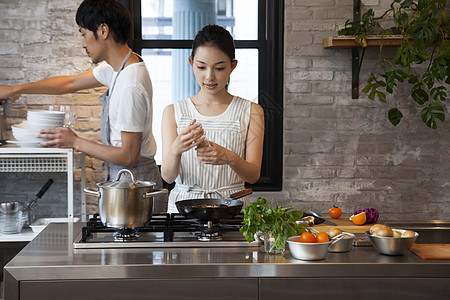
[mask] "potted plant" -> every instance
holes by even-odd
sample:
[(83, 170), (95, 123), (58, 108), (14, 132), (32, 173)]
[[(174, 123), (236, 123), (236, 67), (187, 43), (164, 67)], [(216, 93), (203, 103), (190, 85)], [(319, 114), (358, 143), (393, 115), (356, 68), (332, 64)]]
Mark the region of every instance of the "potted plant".
[(274, 204), (273, 201), (270, 205), (266, 199), (259, 197), (256, 202), (252, 203), (244, 208), (243, 213), (244, 211), (243, 225), (240, 229), (246, 240), (250, 242), (255, 240), (255, 234), (260, 233), (264, 234), (264, 246), (266, 251), (270, 254), (282, 254), (285, 250), (285, 244), (288, 237), (300, 234), (304, 231), (304, 226), (296, 223), (303, 215), (303, 212), (295, 210), (289, 211), (294, 207), (281, 207), (278, 203)]
[[(450, 84), (450, 43), (448, 32), (450, 24), (445, 13), (447, 0), (392, 0), (390, 8), (379, 17), (375, 17), (374, 11), (370, 9), (362, 15), (361, 22), (345, 22), (345, 28), (339, 31), (339, 35), (355, 35), (355, 41), (363, 47), (367, 46), (366, 38), (372, 34), (386, 35), (399, 34), (401, 38), (401, 44), (394, 57), (387, 57), (383, 51), (383, 45), (381, 45), (379, 58), (372, 69), (366, 85), (362, 91), (367, 94), (369, 99), (373, 101), (377, 97), (382, 103), (387, 103), (386, 94), (393, 94), (394, 88), (400, 83), (411, 85), (410, 92), (403, 100), (411, 99), (422, 108), (420, 115), (423, 122), (429, 127), (435, 129), (437, 128), (437, 120), (445, 122), (445, 115), (442, 103), (448, 98), (446, 85)], [(388, 119), (395, 127), (401, 120), (403, 115), (399, 107), (392, 107), (388, 113)], [(380, 22), (387, 17), (393, 17), (394, 28), (384, 29)]]

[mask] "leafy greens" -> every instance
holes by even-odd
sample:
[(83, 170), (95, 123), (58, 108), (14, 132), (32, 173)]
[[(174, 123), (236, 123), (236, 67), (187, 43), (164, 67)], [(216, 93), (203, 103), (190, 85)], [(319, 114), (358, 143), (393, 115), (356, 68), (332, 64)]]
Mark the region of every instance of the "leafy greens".
[(264, 233), (265, 232), (270, 231), (275, 241), (274, 246), (279, 249), (284, 249), (286, 239), (290, 236), (294, 236), (304, 232), (304, 226), (296, 223), (303, 215), (303, 212), (295, 210), (288, 212), (294, 206), (282, 207), (278, 203), (274, 204), (273, 201), (269, 204), (267, 200), (261, 197), (259, 197), (256, 202), (252, 203), (244, 208), (243, 226), (239, 229), (248, 242), (254, 241), (254, 235), (259, 231)]

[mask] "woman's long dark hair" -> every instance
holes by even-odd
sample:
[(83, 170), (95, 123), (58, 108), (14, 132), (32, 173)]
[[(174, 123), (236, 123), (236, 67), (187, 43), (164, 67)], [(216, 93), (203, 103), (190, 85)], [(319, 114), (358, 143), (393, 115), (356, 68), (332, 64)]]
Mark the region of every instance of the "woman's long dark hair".
[(235, 59), (235, 48), (234, 41), (231, 35), (227, 30), (220, 26), (216, 25), (206, 25), (196, 35), (192, 45), (192, 50), (191, 57), (194, 58), (196, 50), (199, 46), (208, 45), (214, 46), (218, 48), (222, 51), (229, 57), (232, 63)]

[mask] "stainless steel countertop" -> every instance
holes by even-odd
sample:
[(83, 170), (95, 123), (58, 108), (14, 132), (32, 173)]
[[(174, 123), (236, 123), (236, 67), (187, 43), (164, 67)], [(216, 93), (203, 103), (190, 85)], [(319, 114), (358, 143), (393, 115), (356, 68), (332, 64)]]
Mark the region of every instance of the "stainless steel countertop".
[(158, 278), (247, 277), (315, 277), (319, 278), (340, 277), (422, 278), (450, 278), (450, 260), (422, 260), (411, 252), (401, 256), (388, 256), (380, 254), (371, 247), (353, 247), (352, 251), (344, 253), (329, 253), (326, 259), (318, 261), (303, 261), (292, 258), (288, 250), (284, 255), (269, 255), (264, 253), (262, 248), (249, 247), (199, 248), (137, 248), (115, 249), (73, 249), (72, 243), (79, 233), (84, 223), (52, 223), (30, 242), (4, 269), (17, 280), (50, 280), (130, 278)]

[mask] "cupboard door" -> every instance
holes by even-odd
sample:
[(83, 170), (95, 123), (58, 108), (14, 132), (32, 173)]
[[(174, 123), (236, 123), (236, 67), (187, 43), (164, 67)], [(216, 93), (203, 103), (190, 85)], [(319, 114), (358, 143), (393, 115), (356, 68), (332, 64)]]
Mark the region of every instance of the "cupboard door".
[(447, 299), (450, 292), (450, 278), (277, 278), (269, 279), (260, 279), (260, 300), (271, 300), (275, 299), (292, 300), (306, 299), (305, 297), (312, 296), (312, 299), (343, 299), (347, 300), (356, 299), (406, 299), (410, 300), (415, 299)]
[(258, 279), (235, 278), (231, 279), (227, 278), (223, 279), (219, 278), (202, 278), (198, 279), (135, 279), (113, 280), (91, 280), (37, 281), (25, 281), (20, 283), (20, 300), (55, 299), (74, 300), (85, 299), (108, 300), (118, 300), (131, 299), (135, 300), (144, 299), (148, 300), (179, 299), (187, 300), (194, 299), (253, 300), (258, 299)]

